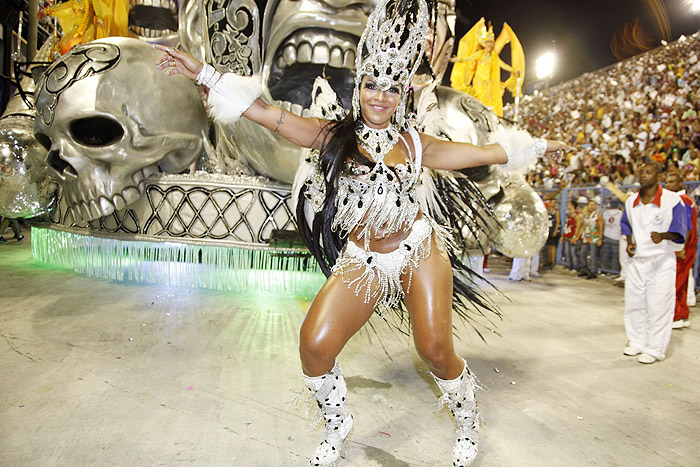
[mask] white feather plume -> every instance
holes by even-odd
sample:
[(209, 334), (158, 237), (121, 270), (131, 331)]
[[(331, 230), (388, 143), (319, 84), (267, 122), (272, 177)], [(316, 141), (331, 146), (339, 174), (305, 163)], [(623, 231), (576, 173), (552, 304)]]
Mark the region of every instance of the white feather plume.
[(494, 144), (498, 144), (503, 147), (508, 157), (508, 162), (500, 166), (502, 169), (509, 172), (513, 172), (526, 173), (533, 166), (537, 163), (537, 157), (542, 154), (537, 154), (536, 145), (537, 140), (530, 135), (527, 131), (521, 130), (513, 126), (501, 126), (489, 136), (489, 143)]

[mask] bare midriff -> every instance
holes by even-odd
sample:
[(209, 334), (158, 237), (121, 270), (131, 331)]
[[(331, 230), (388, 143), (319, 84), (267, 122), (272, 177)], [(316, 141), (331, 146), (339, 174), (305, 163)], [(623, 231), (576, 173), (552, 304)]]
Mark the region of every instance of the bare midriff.
[[(414, 222), (422, 217), (422, 212), (419, 210), (418, 214), (415, 219), (411, 222), (411, 225), (404, 224), (400, 231), (387, 235), (380, 229), (377, 233), (373, 228), (369, 244), (370, 250), (379, 253), (388, 253), (397, 249), (401, 243), (410, 233), (413, 222)], [(359, 225), (354, 231), (349, 234), (348, 239), (354, 243), (360, 246), (364, 245), (364, 239), (359, 238), (359, 233), (365, 225)]]

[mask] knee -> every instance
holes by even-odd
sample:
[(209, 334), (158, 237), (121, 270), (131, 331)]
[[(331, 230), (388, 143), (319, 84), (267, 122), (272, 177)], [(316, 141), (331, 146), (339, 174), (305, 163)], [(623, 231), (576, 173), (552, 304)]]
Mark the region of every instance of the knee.
[(318, 334), (306, 332), (302, 332), (300, 335), (300, 339), (299, 350), (302, 363), (314, 365), (321, 363), (333, 362), (338, 354), (333, 350), (335, 347), (332, 342)]
[(420, 357), (424, 361), (433, 369), (447, 368), (455, 357), (454, 350), (450, 340), (444, 341), (436, 339), (429, 339), (427, 342), (416, 343), (416, 349)]

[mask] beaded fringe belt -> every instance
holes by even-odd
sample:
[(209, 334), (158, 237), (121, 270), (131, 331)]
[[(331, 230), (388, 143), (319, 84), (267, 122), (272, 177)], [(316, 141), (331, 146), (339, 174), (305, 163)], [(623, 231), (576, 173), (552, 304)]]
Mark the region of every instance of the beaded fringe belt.
[[(332, 270), (334, 274), (339, 274), (350, 287), (355, 286), (355, 292), (359, 297), (362, 293), (366, 304), (376, 299), (375, 310), (381, 315), (386, 311), (399, 307), (404, 295), (404, 291), (401, 284), (401, 276), (408, 272), (408, 283), (406, 290), (410, 288), (413, 271), (417, 267), (421, 258), (426, 258), (430, 255), (432, 241), (425, 241), (432, 235), (433, 227), (428, 220), (422, 218), (414, 222), (410, 233), (397, 249), (387, 253), (381, 253), (365, 250), (351, 241), (347, 242)], [(346, 274), (363, 270), (358, 277), (351, 279), (346, 279)]]

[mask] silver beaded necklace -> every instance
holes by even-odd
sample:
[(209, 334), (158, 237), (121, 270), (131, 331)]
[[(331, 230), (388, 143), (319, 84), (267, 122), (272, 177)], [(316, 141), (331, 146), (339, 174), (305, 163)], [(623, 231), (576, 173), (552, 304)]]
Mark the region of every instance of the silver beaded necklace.
[(375, 162), (382, 162), (386, 154), (394, 147), (401, 137), (400, 133), (392, 123), (387, 128), (377, 129), (369, 127), (362, 121), (362, 126), (358, 129), (357, 134), (358, 138), (363, 149), (372, 157)]

